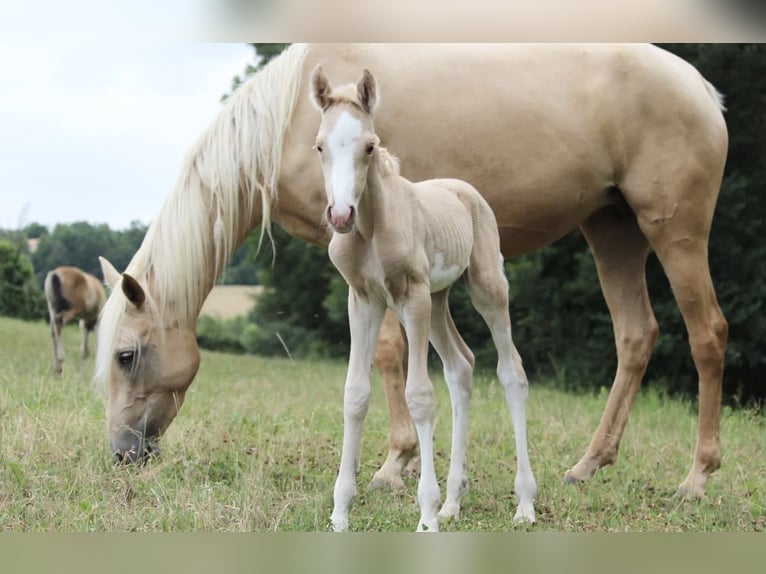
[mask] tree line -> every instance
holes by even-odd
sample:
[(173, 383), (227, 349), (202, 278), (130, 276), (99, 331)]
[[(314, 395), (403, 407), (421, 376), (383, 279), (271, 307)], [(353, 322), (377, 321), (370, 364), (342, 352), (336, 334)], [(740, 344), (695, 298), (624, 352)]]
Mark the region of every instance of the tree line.
[[(766, 395), (766, 354), (763, 343), (766, 338), (766, 201), (766, 145), (763, 137), (766, 108), (766, 46), (753, 44), (674, 44), (661, 46), (689, 61), (725, 95), (730, 146), (726, 170), (711, 233), (709, 253), (711, 270), (719, 301), (730, 327), (723, 392), (731, 404), (763, 399)], [(601, 293), (594, 262), (583, 237), (577, 231), (540, 250), (507, 262), (514, 336), (530, 377), (553, 379), (561, 388), (597, 390), (610, 385), (616, 366), (611, 319)], [(349, 349), (345, 283), (329, 262), (326, 251), (304, 244), (275, 227), (275, 261), (268, 243), (256, 254), (258, 228), (237, 251), (222, 280), (227, 283), (263, 284), (266, 288), (249, 316), (226, 323), (203, 317), (197, 328), (201, 346), (270, 355), (346, 357)], [(32, 318), (46, 316), (32, 301), (41, 292), (42, 278), (49, 269), (62, 264), (74, 264), (100, 277), (97, 255), (105, 255), (121, 270), (138, 247), (146, 228), (138, 222), (125, 231), (112, 231), (107, 226), (79, 223), (57, 226), (51, 230), (35, 224), (17, 232), (0, 231), (0, 314)], [(665, 275), (653, 253), (647, 263), (647, 284), (660, 331), (645, 380), (675, 394), (696, 396), (697, 378), (691, 357), (685, 328)], [(463, 286), (458, 284), (450, 297), (455, 322), (476, 355), (478, 366), (493, 368), (495, 357), (487, 329), (471, 307)], [(262, 65), (287, 46), (254, 44), (254, 63), (232, 82), (232, 91)], [(37, 252), (27, 251), (26, 239), (38, 236)]]

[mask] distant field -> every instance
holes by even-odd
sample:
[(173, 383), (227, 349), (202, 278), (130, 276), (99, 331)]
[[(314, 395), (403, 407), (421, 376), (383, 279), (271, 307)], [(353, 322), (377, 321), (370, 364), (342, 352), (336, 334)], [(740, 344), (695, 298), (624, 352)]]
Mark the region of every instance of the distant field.
[[(108, 450), (102, 400), (91, 386), (92, 360), (81, 368), (77, 358), (78, 328), (65, 328), (67, 359), (61, 379), (51, 375), (47, 325), (0, 318), (0, 531), (324, 531), (332, 509), (332, 491), (340, 455), (345, 362), (275, 359), (203, 351), (200, 369), (177, 418), (163, 438), (163, 456), (143, 467), (114, 466)], [(750, 532), (766, 530), (766, 465), (763, 412), (724, 408), (721, 423), (724, 464), (709, 481), (707, 497), (697, 502), (681, 501), (672, 494), (688, 469), (696, 436), (696, 404), (645, 391), (638, 394), (615, 467), (602, 469), (593, 480), (579, 486), (566, 485), (560, 477), (585, 450), (604, 406), (605, 392), (579, 395), (561, 392), (539, 380), (531, 383), (528, 409), (530, 457), (539, 487), (536, 505), (539, 523), (533, 526), (513, 524), (515, 463), (510, 417), (494, 373), (481, 373), (476, 378), (471, 410), (467, 464), (470, 481), (460, 520), (443, 525), (445, 531), (711, 531)], [(386, 455), (387, 417), (382, 389), (377, 378), (362, 440), (358, 498), (351, 512), (352, 531), (414, 531), (418, 516), (416, 479), (406, 476), (404, 492), (370, 492), (364, 488)], [(443, 496), (449, 449), (450, 418), (448, 397), (441, 375), (433, 374), (439, 411), (435, 438), (436, 468)], [(126, 560), (141, 556), (127, 547)]]
[(235, 317), (245, 315), (250, 311), (254, 304), (254, 299), (262, 290), (262, 286), (234, 285), (219, 285), (214, 287), (205, 302), (200, 314), (220, 319), (231, 319)]

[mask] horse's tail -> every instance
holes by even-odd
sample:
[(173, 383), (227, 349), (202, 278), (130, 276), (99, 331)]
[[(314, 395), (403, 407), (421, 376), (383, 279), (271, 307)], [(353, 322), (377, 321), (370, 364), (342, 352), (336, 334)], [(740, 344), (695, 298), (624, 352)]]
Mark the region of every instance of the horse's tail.
[(45, 292), (48, 302), (49, 308), (54, 314), (59, 314), (72, 308), (71, 303), (63, 296), (61, 279), (59, 275), (56, 271), (52, 271), (47, 274), (45, 281)]
[(710, 82), (704, 78), (702, 78), (703, 83), (707, 92), (716, 104), (718, 108), (721, 112), (726, 112), (725, 99), (723, 94)]

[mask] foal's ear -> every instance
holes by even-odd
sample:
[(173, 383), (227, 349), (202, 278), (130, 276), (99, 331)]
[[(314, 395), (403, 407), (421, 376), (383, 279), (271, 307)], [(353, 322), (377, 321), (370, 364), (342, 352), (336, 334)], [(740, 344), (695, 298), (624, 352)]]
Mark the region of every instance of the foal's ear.
[(319, 110), (323, 111), (329, 106), (330, 100), (329, 96), (331, 91), (331, 87), (328, 78), (324, 73), (321, 63), (313, 69), (310, 80), (312, 101)]
[(371, 72), (365, 67), (357, 84), (357, 91), (360, 102), (367, 113), (372, 114), (378, 103), (378, 99), (376, 81)]
[(136, 308), (140, 308), (145, 301), (145, 292), (136, 279), (126, 273), (122, 273), (122, 282), (121, 286), (123, 292), (127, 298)]
[(105, 257), (99, 256), (98, 258), (100, 263), (104, 279), (108, 286), (113, 289), (116, 284), (120, 279), (120, 275), (114, 267)]

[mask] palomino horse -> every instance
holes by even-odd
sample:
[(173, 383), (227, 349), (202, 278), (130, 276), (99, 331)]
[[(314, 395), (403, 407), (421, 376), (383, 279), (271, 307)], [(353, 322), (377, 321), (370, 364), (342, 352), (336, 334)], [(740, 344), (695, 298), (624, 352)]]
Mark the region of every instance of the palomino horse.
[[(696, 70), (684, 61), (652, 45), (533, 45), (293, 45), (258, 73), (230, 99), (187, 156), (179, 180), (152, 223), (143, 242), (122, 276), (108, 264), (103, 265), (106, 279), (114, 288), (102, 313), (96, 375), (107, 384), (107, 430), (115, 459), (143, 461), (176, 415), (200, 362), (194, 331), (199, 310), (233, 250), (259, 222), (267, 234), (272, 219), (298, 238), (326, 247), (330, 239), (322, 218), (326, 204), (321, 170), (309, 143), (317, 132), (320, 118), (305, 93), (310, 72), (320, 61), (334, 83), (353, 81), (362, 67), (369, 67), (388, 89), (375, 117), (378, 136), (403, 160), (403, 175), (414, 182), (438, 175), (466, 180), (480, 190), (496, 214), (503, 254), (508, 257), (539, 248), (580, 227), (596, 259), (601, 286), (613, 320), (618, 366), (604, 413), (586, 453), (565, 476), (573, 482), (590, 478), (599, 467), (615, 462), (622, 433), (658, 333), (645, 282), (645, 263), (651, 246), (663, 266), (684, 319), (699, 380), (699, 426), (693, 463), (679, 490), (684, 496), (703, 496), (709, 475), (720, 465), (719, 418), (727, 324), (717, 303), (707, 260), (708, 238), (729, 144), (720, 95)], [(387, 319), (375, 359), (383, 373), (391, 418), (389, 456), (374, 479), (396, 485), (418, 441), (404, 399), (403, 358), (406, 348), (396, 319)]]
[(57, 375), (63, 371), (64, 351), (62, 339), (62, 327), (78, 317), (81, 337), (81, 357), (83, 361), (89, 356), (88, 343), (89, 333), (96, 329), (100, 312), (104, 305), (106, 299), (103, 285), (98, 278), (73, 266), (61, 266), (47, 273), (44, 283), (44, 289), (49, 312), (53, 354), (53, 370)]
[[(331, 519), (335, 531), (347, 530), (349, 509), (356, 495), (356, 470), (358, 465), (361, 429), (370, 399), (370, 370), (381, 324), (387, 308), (395, 312), (405, 330), (409, 347), (405, 398), (417, 431), (422, 463), (418, 491), (421, 515), (417, 530), (438, 531), (440, 519), (458, 517), (461, 499), (468, 484), (465, 464), (474, 357), (456, 329), (448, 307), (449, 290), (457, 279), (464, 275), (472, 303), (488, 325), (498, 353), (497, 373), (512, 414), (517, 451), (515, 489), (520, 501), (515, 520), (535, 521), (533, 501), (537, 489), (527, 451), (525, 407), (529, 385), (511, 337), (508, 295), (496, 219), (485, 199), (469, 183), (453, 179), (432, 179), (413, 184), (399, 175), (398, 163), (381, 146), (372, 119), (378, 100), (378, 87), (372, 74), (365, 68), (359, 81), (333, 90), (320, 65), (311, 77), (313, 100), (323, 114), (315, 144), (321, 159), (328, 204), (325, 214), (334, 233), (329, 245), (330, 258), (349, 286), (348, 308), (351, 337), (351, 347), (344, 399), (344, 436), (340, 468), (334, 491), (334, 508)], [(434, 468), (433, 433), (436, 404), (427, 364), (429, 339), (442, 360), (453, 409), (452, 448), (445, 503), (437, 515), (440, 493)]]

